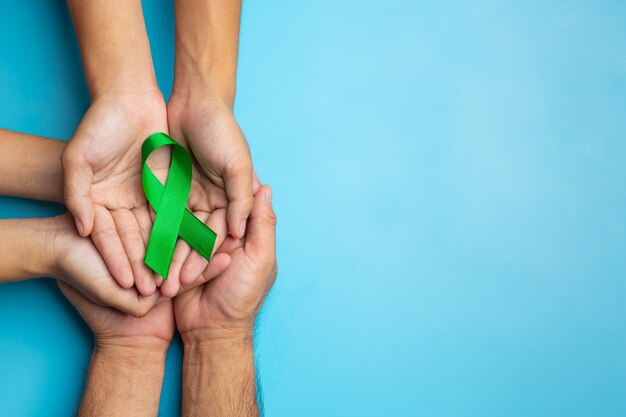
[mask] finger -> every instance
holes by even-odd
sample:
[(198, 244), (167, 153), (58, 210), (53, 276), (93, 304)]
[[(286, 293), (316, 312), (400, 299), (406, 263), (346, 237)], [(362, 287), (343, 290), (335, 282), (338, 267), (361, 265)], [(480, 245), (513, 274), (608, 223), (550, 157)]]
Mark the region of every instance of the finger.
[(152, 207), (151, 205), (149, 208), (149, 214), (151, 222), (152, 223), (154, 223), (156, 217), (156, 213)]
[[(134, 208), (132, 210), (139, 225), (144, 243), (144, 245), (147, 249), (149, 243), (151, 231), (152, 231), (152, 222), (149, 211), (142, 208)], [(152, 273), (152, 278), (154, 282), (156, 287), (160, 287), (164, 279), (159, 275), (155, 273)], [(143, 261), (145, 265), (145, 256)]]
[(181, 239), (179, 239), (176, 244), (168, 275), (168, 279), (163, 282), (160, 288), (161, 294), (165, 297), (174, 297), (178, 292), (180, 285), (180, 276), (181, 270), (191, 250), (190, 246), (186, 242)]
[(224, 177), (226, 193), (229, 201), (227, 211), (227, 220), (230, 233), (237, 238), (241, 238), (245, 235), (246, 221), (251, 212), (253, 206), (254, 200), (252, 189), (252, 169), (247, 163), (242, 167), (231, 173), (227, 173)]
[(253, 194), (256, 194), (262, 185), (257, 175), (256, 170), (253, 169), (253, 186), (252, 191), (253, 189)]
[(143, 208), (133, 208), (132, 212), (139, 226), (141, 235), (143, 240), (144, 246), (147, 247), (149, 242), (150, 236), (152, 229), (152, 222), (149, 211)]
[(220, 246), (217, 250), (216, 253), (231, 253), (235, 250), (244, 246), (244, 240), (242, 239), (236, 239), (231, 236), (228, 236)]
[(125, 252), (112, 217), (108, 210), (101, 206), (96, 206), (94, 222), (94, 229), (92, 233), (92, 239), (111, 273), (120, 286), (124, 288), (131, 288), (134, 283), (133, 272), (128, 258)]
[(207, 264), (210, 262), (201, 255), (197, 251), (192, 251), (189, 255), (184, 264), (180, 272), (180, 282), (184, 284), (189, 284), (198, 277), (207, 266)]
[[(177, 276), (178, 282), (182, 282), (183, 276), (183, 270), (188, 269), (190, 263), (194, 265), (194, 270), (198, 270), (194, 278), (203, 271), (206, 266), (206, 262), (203, 257), (198, 254), (197, 252), (192, 250), (190, 246), (180, 239), (179, 242), (183, 242), (186, 250), (183, 254), (182, 250), (179, 258), (180, 264), (178, 264)], [(205, 223), (209, 217), (209, 213), (202, 211), (197, 211), (192, 214), (202, 222)], [(176, 292), (168, 292), (168, 294), (175, 294), (179, 291), (177, 287)]]
[(251, 247), (253, 251), (259, 253), (265, 252), (270, 248), (274, 252), (276, 233), (276, 216), (273, 210), (272, 203), (272, 191), (269, 186), (264, 185), (255, 196), (254, 204), (248, 224), (248, 233), (245, 240), (245, 248)]
[(156, 292), (149, 296), (141, 296), (135, 288), (125, 289), (117, 287), (117, 288), (111, 290), (111, 295), (106, 298), (103, 305), (112, 307), (124, 313), (130, 314), (136, 317), (142, 317), (149, 313), (157, 304), (160, 295)]
[(69, 210), (74, 216), (79, 234), (84, 237), (88, 236), (93, 231), (95, 214), (94, 206), (91, 197), (91, 187), (93, 176), (93, 171), (87, 162), (81, 157), (65, 151), (62, 156), (64, 197), (64, 201)]
[[(184, 263), (180, 272), (180, 282), (184, 284), (189, 284), (198, 277), (207, 266), (207, 264), (210, 262), (196, 251), (192, 251), (188, 256)], [(196, 217), (204, 223), (217, 234), (216, 241), (212, 253), (213, 254), (222, 242), (227, 234), (226, 226), (224, 220), (224, 213), (222, 210), (218, 210), (210, 214), (203, 212), (195, 212)]]
[(135, 289), (122, 289), (111, 281), (111, 287), (105, 285), (106, 288), (100, 288), (98, 292), (94, 293), (95, 298), (88, 297), (70, 285), (62, 281), (58, 281), (58, 285), (61, 291), (78, 311), (82, 317), (86, 319), (85, 314), (89, 314), (90, 310), (101, 309), (111, 307), (123, 313), (132, 315), (136, 317), (142, 317), (152, 310), (157, 304), (158, 297), (156, 293), (149, 297), (140, 296)]
[[(160, 275), (156, 273), (154, 274), (155, 278), (155, 283), (157, 287), (161, 287), (164, 281), (164, 278)], [(149, 210), (149, 216), (151, 224), (152, 225), (156, 217), (156, 213), (152, 207), (150, 205)]]
[(197, 287), (217, 277), (227, 269), (231, 262), (231, 258), (228, 254), (220, 253), (215, 255), (207, 266), (204, 271), (188, 284), (181, 284), (177, 295), (178, 295)]
[[(113, 210), (111, 214), (127, 257), (130, 262), (135, 285), (140, 294), (144, 296), (150, 296), (156, 289), (156, 285), (154, 281), (152, 272), (144, 262), (146, 251), (144, 240), (138, 221), (133, 212), (129, 210)], [(145, 210), (147, 213), (147, 206)]]

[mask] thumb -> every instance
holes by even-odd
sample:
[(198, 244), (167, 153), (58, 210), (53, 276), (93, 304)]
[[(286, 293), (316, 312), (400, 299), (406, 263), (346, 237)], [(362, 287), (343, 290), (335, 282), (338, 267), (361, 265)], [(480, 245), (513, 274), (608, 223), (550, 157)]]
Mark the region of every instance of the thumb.
[(230, 264), (231, 260), (230, 255), (223, 253), (215, 254), (205, 269), (192, 283), (185, 285), (181, 284), (177, 295), (181, 294), (208, 282), (209, 281), (215, 278), (225, 271)]
[(66, 205), (75, 218), (78, 231), (81, 236), (86, 237), (92, 232), (95, 213), (93, 203), (90, 196), (93, 172), (90, 166), (81, 157), (74, 157), (70, 154), (64, 153), (62, 157), (62, 162), (64, 178), (64, 201)]
[(261, 183), (255, 170), (253, 168), (253, 187), (252, 189), (254, 194), (256, 194), (260, 188), (261, 187)]
[(245, 235), (246, 221), (252, 210), (254, 200), (252, 188), (253, 188), (253, 180), (251, 167), (246, 167), (230, 174), (225, 175), (224, 179), (226, 192), (229, 201), (227, 211), (227, 221), (230, 234), (237, 238), (241, 238)]
[(250, 246), (254, 251), (265, 252), (270, 248), (274, 251), (276, 236), (276, 227), (277, 219), (272, 206), (272, 189), (267, 185), (263, 185), (254, 197), (254, 205), (248, 223), (248, 231), (245, 243), (246, 247)]

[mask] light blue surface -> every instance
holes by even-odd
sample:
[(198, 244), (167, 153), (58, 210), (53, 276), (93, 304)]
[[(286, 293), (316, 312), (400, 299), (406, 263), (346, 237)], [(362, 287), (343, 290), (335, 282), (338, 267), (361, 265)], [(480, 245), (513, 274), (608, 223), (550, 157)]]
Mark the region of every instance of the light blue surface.
[[(245, 1), (242, 31), (237, 114), (252, 147), (255, 165), (262, 180), (273, 185), (279, 224), (279, 278), (261, 317), (257, 354), (268, 416), (568, 416), (626, 416), (626, 1), (504, 1), (329, 0), (311, 1)], [(48, 279), (0, 286), (0, 416), (70, 416), (79, 399), (91, 348), (90, 333)], [(68, 11), (62, 1), (1, 2), (0, 22), (0, 127), (67, 139), (89, 103)], [(150, 1), (145, 10), (159, 82), (167, 96), (172, 80), (173, 22), (171, 2)], [(175, 342), (168, 358), (161, 415), (178, 415), (180, 397), (180, 343)], [(0, 217), (40, 216), (58, 212), (61, 208), (2, 197)]]

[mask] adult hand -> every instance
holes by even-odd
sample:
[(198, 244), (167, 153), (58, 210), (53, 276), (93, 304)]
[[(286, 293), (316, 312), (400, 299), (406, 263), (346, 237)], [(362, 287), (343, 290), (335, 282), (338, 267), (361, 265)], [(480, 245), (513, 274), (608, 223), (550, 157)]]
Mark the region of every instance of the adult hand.
[(271, 206), (271, 189), (263, 186), (256, 195), (249, 221), (245, 239), (241, 240), (229, 237), (219, 250), (221, 254), (228, 253), (231, 257), (231, 264), (223, 273), (205, 284), (174, 298), (175, 319), (184, 343), (182, 415), (189, 416), (204, 415), (228, 416), (232, 415), (259, 416), (259, 408), (256, 390), (252, 332), (256, 316), (276, 276), (275, 243), (275, 230), (276, 218)]
[(134, 283), (142, 296), (154, 293), (156, 286), (153, 272), (144, 264), (145, 246), (152, 224), (141, 182), (141, 146), (146, 137), (155, 132), (167, 130), (165, 105), (158, 90), (135, 93), (117, 93), (100, 96), (93, 102), (64, 151), (62, 157), (65, 203), (74, 216), (79, 233), (83, 236), (91, 235), (94, 242), (112, 275), (123, 288), (131, 288)]
[(229, 254), (231, 259), (229, 267), (222, 273), (205, 284), (178, 296), (174, 300), (175, 317), (178, 329), (185, 343), (200, 343), (221, 337), (251, 338), (254, 323), (257, 314), (276, 277), (277, 269), (275, 254), (275, 234), (276, 218), (271, 203), (271, 188), (263, 185), (254, 197), (254, 205), (249, 219), (246, 238), (240, 240), (229, 237), (220, 248), (218, 252)]
[[(120, 311), (138, 317), (144, 316), (154, 308), (159, 300), (159, 294), (155, 293), (147, 297), (141, 296), (135, 288), (125, 289), (120, 287), (114, 280), (97, 250), (90, 239), (79, 236), (76, 232), (73, 218), (68, 213), (54, 218), (46, 219), (46, 231), (42, 239), (46, 244), (46, 248), (43, 252), (47, 258), (43, 263), (50, 266), (45, 268), (53, 276), (77, 289), (92, 302), (102, 306), (110, 306)], [(230, 264), (230, 257), (226, 254), (216, 254), (209, 265), (195, 278), (191, 284), (179, 289), (180, 292), (201, 284), (218, 275)]]
[(196, 91), (192, 92), (188, 89), (180, 89), (173, 92), (167, 106), (170, 134), (179, 141), (184, 140), (189, 146), (202, 172), (211, 183), (224, 190), (228, 199), (227, 218), (230, 234), (237, 238), (241, 238), (245, 235), (246, 221), (253, 206), (253, 193), (257, 191), (260, 184), (253, 170), (250, 152), (247, 142), (233, 115), (232, 109), (223, 99), (207, 94), (203, 94)]
[(68, 298), (94, 333), (96, 347), (101, 349), (114, 348), (127, 348), (141, 349), (164, 354), (167, 350), (175, 331), (175, 326), (172, 302), (168, 300), (158, 305), (144, 317), (138, 318), (121, 312), (112, 308), (105, 307), (95, 304), (71, 286), (63, 282), (59, 282), (59, 286), (64, 295)]
[(174, 85), (168, 105), (168, 121), (171, 135), (178, 140), (186, 140), (207, 178), (226, 192), (228, 199), (228, 211), (227, 215), (229, 231), (235, 238), (241, 238), (245, 235), (246, 221), (252, 209), (253, 195), (260, 185), (254, 174), (249, 150), (246, 140), (233, 115), (233, 105), (236, 87), (236, 75), (241, 1), (175, 1), (175, 56)]
[(143, 318), (136, 318), (119, 312), (113, 309), (99, 306), (93, 303), (67, 284), (59, 282), (60, 289), (76, 308), (95, 334), (95, 345), (80, 410), (80, 416), (93, 415), (120, 416), (135, 415), (149, 416), (158, 414), (159, 400), (164, 373), (166, 352), (175, 331), (171, 301), (163, 302)]

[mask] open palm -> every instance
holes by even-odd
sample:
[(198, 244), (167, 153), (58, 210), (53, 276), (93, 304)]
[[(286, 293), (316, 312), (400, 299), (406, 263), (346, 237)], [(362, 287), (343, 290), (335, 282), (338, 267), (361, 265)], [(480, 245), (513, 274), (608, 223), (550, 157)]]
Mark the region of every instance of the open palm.
[(140, 294), (149, 295), (155, 291), (156, 286), (153, 274), (143, 261), (145, 254), (145, 243), (151, 229), (150, 214), (141, 183), (141, 161), (139, 157), (142, 143), (149, 134), (166, 129), (166, 115), (163, 101), (153, 97), (140, 99), (136, 97), (104, 97), (94, 102), (85, 115), (63, 154), (65, 203), (75, 217), (79, 233), (84, 236), (90, 235), (112, 274), (122, 287), (129, 288), (135, 284)]

